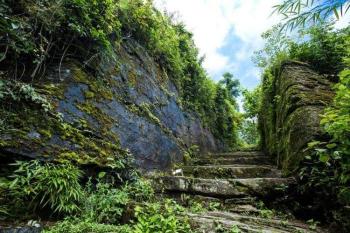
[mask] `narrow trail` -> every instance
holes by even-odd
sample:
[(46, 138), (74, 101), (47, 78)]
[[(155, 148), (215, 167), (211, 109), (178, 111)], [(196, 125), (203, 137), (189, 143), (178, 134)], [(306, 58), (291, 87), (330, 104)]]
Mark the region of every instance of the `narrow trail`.
[(247, 152), (240, 151), (240, 152), (217, 154), (191, 161), (190, 164), (182, 167), (183, 173), (179, 176), (164, 176), (158, 177), (156, 181), (164, 196), (171, 197), (181, 202), (191, 199), (201, 201), (208, 206), (212, 203), (219, 203), (220, 207), (215, 209), (215, 211), (206, 211), (199, 213), (187, 213), (194, 228), (204, 233), (224, 232), (283, 233), (291, 232), (295, 233), (322, 232), (326, 232), (319, 228), (311, 227), (303, 222), (281, 216), (264, 214), (264, 210), (259, 207), (260, 200), (270, 199), (283, 194), (283, 188), (295, 182), (293, 178), (283, 178), (281, 172), (273, 164), (269, 157), (259, 151)]

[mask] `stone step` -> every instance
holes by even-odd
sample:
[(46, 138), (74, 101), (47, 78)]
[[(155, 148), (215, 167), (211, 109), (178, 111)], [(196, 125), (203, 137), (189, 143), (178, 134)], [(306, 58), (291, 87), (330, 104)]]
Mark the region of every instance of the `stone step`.
[(154, 179), (154, 186), (157, 191), (178, 192), (193, 194), (197, 194), (205, 196), (218, 197), (222, 198), (241, 197), (250, 196), (263, 197), (270, 194), (270, 195), (281, 192), (281, 187), (284, 187), (295, 182), (293, 178), (259, 178), (237, 179), (207, 179), (178, 176), (179, 177), (171, 176), (164, 176)]
[(228, 199), (217, 197), (213, 197), (193, 194), (174, 192), (171, 192), (167, 193), (159, 193), (155, 196), (158, 200), (167, 199), (173, 199), (179, 204), (183, 206), (187, 206), (191, 204), (192, 201), (197, 202), (202, 204), (206, 207), (211, 206), (214, 204), (220, 204), (221, 208), (227, 210), (236, 209), (237, 206), (255, 206), (258, 201), (255, 197), (244, 197), (226, 198)]
[(207, 165), (205, 166), (184, 166), (183, 171), (186, 176), (192, 176), (198, 178), (244, 178), (265, 177), (269, 177), (274, 178), (281, 177), (281, 172), (278, 170), (270, 166), (252, 165)]
[[(240, 205), (226, 206), (225, 211), (232, 213), (235, 213), (247, 215), (256, 215), (256, 216), (260, 214), (260, 210), (254, 206), (253, 205), (245, 204), (244, 205), (240, 204)], [(219, 210), (223, 210), (224, 209), (221, 209)]]
[(244, 157), (254, 157), (259, 156), (263, 157), (266, 156), (263, 152), (259, 151), (237, 151), (233, 152), (226, 152), (220, 153), (210, 154), (206, 157), (217, 158), (221, 158), (219, 157), (227, 158)]
[(209, 157), (203, 158), (194, 159), (188, 163), (190, 164), (188, 165), (228, 165), (241, 164), (245, 164), (250, 165), (248, 164), (255, 165), (270, 165), (274, 164), (270, 157), (264, 156), (251, 156), (247, 157), (243, 156), (236, 156), (238, 157), (228, 158), (207, 158)]
[(308, 225), (302, 223), (297, 221), (290, 221), (284, 220), (263, 218), (252, 216), (247, 216), (235, 213), (232, 213), (216, 211), (217, 212), (212, 212), (197, 214), (188, 214), (193, 228), (199, 232), (208, 233), (213, 233), (217, 232), (218, 225), (226, 230), (230, 230), (234, 227), (242, 232), (257, 233), (292, 233), (296, 232), (311, 233), (321, 233), (326, 232), (319, 228), (315, 230), (311, 230)]
[(224, 199), (224, 205), (228, 206), (243, 205), (255, 205), (253, 204), (257, 203), (257, 199), (255, 197), (251, 197), (247, 196), (249, 197), (240, 197)]
[(224, 152), (212, 154), (207, 155), (210, 157), (238, 157), (243, 156), (247, 157), (252, 156), (265, 156), (265, 153), (261, 151), (235, 151), (231, 152)]

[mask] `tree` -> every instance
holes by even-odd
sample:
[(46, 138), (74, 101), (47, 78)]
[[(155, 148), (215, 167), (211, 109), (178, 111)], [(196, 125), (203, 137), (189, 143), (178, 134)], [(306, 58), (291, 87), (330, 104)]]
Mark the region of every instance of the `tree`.
[(262, 90), (261, 84), (255, 88), (255, 89), (250, 91), (248, 90), (244, 90), (243, 93), (244, 101), (243, 106), (246, 118), (257, 118), (258, 115), (260, 110)]
[(334, 16), (338, 19), (349, 11), (350, 7), (350, 0), (286, 0), (281, 4), (279, 4), (273, 7), (275, 8), (274, 13), (281, 14), (285, 16), (285, 22), (282, 29), (288, 29), (292, 30), (299, 26), (304, 26), (308, 23), (316, 23)]
[(262, 90), (261, 84), (252, 91), (247, 90), (243, 90), (244, 104), (243, 102), (244, 114), (244, 118), (245, 118), (242, 122), (240, 126), (240, 136), (244, 146), (258, 146), (260, 142), (260, 133), (258, 129), (258, 115), (260, 111)]
[(225, 87), (230, 94), (234, 97), (238, 97), (240, 94), (240, 83), (238, 79), (234, 79), (234, 77), (231, 73), (227, 72), (223, 74), (223, 79), (219, 81), (219, 83), (225, 85)]
[(263, 49), (254, 52), (254, 56), (252, 58), (253, 62), (260, 68), (265, 68), (270, 66), (277, 60), (284, 60), (288, 55), (290, 46), (292, 42), (291, 38), (287, 35), (281, 32), (282, 24), (279, 24), (274, 26), (270, 29), (263, 33), (261, 36), (265, 41), (265, 45)]

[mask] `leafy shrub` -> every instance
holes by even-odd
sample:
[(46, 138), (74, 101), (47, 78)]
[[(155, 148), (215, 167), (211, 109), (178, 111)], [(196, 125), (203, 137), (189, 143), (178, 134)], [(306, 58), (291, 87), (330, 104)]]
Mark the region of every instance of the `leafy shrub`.
[(83, 233), (91, 232), (96, 233), (112, 233), (110, 232), (119, 233), (128, 233), (132, 232), (131, 228), (128, 226), (120, 226), (114, 225), (100, 224), (95, 222), (91, 222), (86, 220), (80, 219), (67, 219), (65, 220), (60, 222), (55, 225), (49, 229), (45, 230), (44, 229), (44, 233), (68, 233), (66, 232)]
[(8, 187), (8, 180), (4, 178), (0, 178), (0, 219), (2, 219), (8, 217), (10, 214), (10, 207), (7, 198), (6, 198), (8, 194), (7, 195)]
[[(328, 149), (333, 149), (332, 155), (340, 158), (340, 167), (337, 168), (338, 172), (336, 178), (341, 187), (338, 194), (339, 199), (346, 204), (350, 204), (350, 68), (349, 70), (350, 61), (350, 57), (348, 56), (345, 61), (348, 66), (348, 68), (344, 70), (340, 73), (340, 81), (335, 87), (336, 94), (333, 105), (326, 110), (321, 123), (324, 126), (325, 130), (332, 138), (328, 145)], [(348, 46), (348, 50), (350, 53), (350, 43)], [(348, 44), (350, 38), (348, 36)]]
[[(33, 79), (42, 75), (45, 71), (48, 63), (62, 61), (69, 50), (73, 55), (85, 54), (89, 55), (89, 51), (85, 51), (83, 44), (90, 44), (94, 43), (106, 50), (111, 50), (111, 46), (109, 37), (112, 32), (118, 32), (120, 27), (116, 12), (116, 1), (70, 0), (61, 0), (57, 1), (41, 0), (29, 1), (1, 0), (0, 14), (1, 18), (0, 36), (1, 46), (6, 49), (1, 59), (6, 65), (7, 71), (15, 78)], [(95, 52), (98, 50), (92, 48), (90, 52)], [(17, 71), (18, 64), (23, 64)]]
[(48, 207), (53, 211), (59, 213), (73, 213), (79, 210), (78, 203), (82, 200), (83, 192), (81, 185), (79, 183), (79, 179), (81, 178), (82, 172), (74, 166), (70, 164), (63, 164), (41, 163), (37, 160), (26, 162), (20, 161), (13, 165), (17, 167), (12, 176), (12, 182), (9, 188), (10, 190), (10, 195), (14, 198), (20, 198), (27, 202), (36, 210), (43, 209), (44, 207)]
[(187, 233), (192, 232), (188, 220), (184, 216), (181, 220), (177, 216), (182, 213), (184, 209), (171, 200), (166, 200), (165, 203), (149, 203), (142, 206), (137, 206), (135, 210), (136, 210), (136, 223), (134, 227), (134, 233), (147, 233), (170, 232)]
[(127, 211), (128, 204), (137, 201), (148, 201), (153, 197), (154, 192), (148, 180), (137, 178), (133, 183), (127, 184), (117, 187), (114, 184), (102, 181), (106, 174), (100, 173), (97, 184), (94, 185), (90, 180), (87, 184), (85, 190), (84, 197), (81, 203), (80, 212), (75, 214), (73, 218), (69, 218), (57, 224), (48, 230), (46, 231), (51, 233), (68, 232), (102, 232), (100, 233), (109, 232), (132, 232), (131, 227), (125, 226), (118, 226), (124, 216), (124, 213), (128, 214)]
[[(324, 23), (317, 26), (309, 28), (311, 29), (306, 29), (299, 32), (303, 42), (299, 43), (291, 43), (289, 51), (290, 57), (292, 59), (301, 61), (309, 63), (314, 69), (320, 73), (333, 74), (338, 74), (344, 67), (343, 59), (347, 54), (346, 45), (350, 32), (350, 28), (347, 28), (339, 30), (333, 30), (333, 24), (329, 23)], [(310, 39), (304, 42), (304, 38), (308, 38)]]
[(136, 179), (136, 181), (130, 184), (127, 184), (125, 188), (130, 195), (132, 199), (138, 202), (147, 201), (151, 200), (154, 196), (154, 190), (150, 181), (140, 177)]
[(242, 232), (237, 225), (233, 225), (230, 229), (228, 229), (225, 227), (219, 222), (215, 222), (215, 232), (218, 233), (240, 233)]
[(6, 102), (6, 101), (19, 103), (20, 102), (25, 102), (28, 104), (33, 104), (37, 105), (43, 110), (47, 113), (51, 110), (52, 110), (52, 107), (49, 101), (43, 96), (36, 92), (35, 88), (32, 86), (28, 84), (16, 81), (12, 82), (5, 80), (0, 80), (0, 101)]
[(266, 42), (264, 49), (255, 52), (254, 62), (260, 67), (264, 68), (266, 72), (269, 70), (271, 71), (277, 68), (286, 60), (296, 60), (308, 63), (317, 71), (320, 73), (331, 74), (336, 74), (345, 68), (342, 60), (347, 54), (346, 46), (347, 38), (350, 33), (350, 28), (334, 30), (334, 23), (323, 22), (310, 28), (308, 28), (299, 30), (296, 35), (292, 37), (280, 32), (281, 25), (277, 25), (261, 35)]
[(97, 223), (114, 224), (118, 223), (123, 213), (125, 207), (129, 201), (129, 193), (124, 189), (118, 189), (112, 186), (112, 184), (106, 183), (98, 183), (94, 189), (91, 183), (87, 188), (86, 196), (84, 200), (81, 215), (81, 217)]

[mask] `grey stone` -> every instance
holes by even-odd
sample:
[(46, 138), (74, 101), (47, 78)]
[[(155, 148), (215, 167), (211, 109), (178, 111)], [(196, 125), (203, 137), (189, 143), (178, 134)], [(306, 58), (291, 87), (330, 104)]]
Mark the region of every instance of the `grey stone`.
[(181, 192), (193, 194), (198, 194), (211, 196), (216, 197), (230, 198), (231, 197), (258, 196), (263, 197), (275, 192), (278, 187), (282, 185), (289, 185), (295, 183), (294, 179), (290, 178), (260, 178), (238, 179), (208, 179), (185, 177), (178, 177), (164, 176), (154, 180), (155, 184), (155, 188), (162, 190), (176, 192)]

